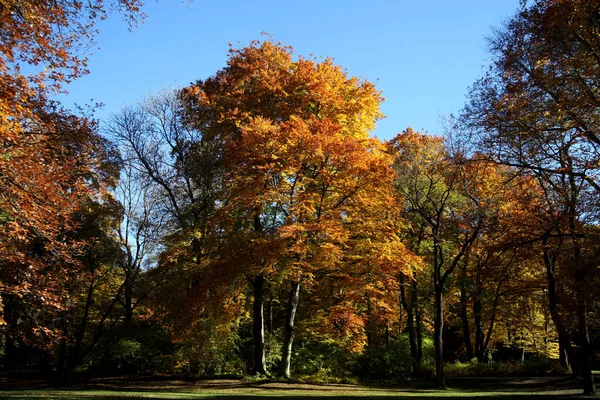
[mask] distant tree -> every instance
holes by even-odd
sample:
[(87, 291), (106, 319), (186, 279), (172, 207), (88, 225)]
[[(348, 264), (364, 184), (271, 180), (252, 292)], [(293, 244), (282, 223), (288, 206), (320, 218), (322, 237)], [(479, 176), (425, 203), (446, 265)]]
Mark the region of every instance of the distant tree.
[(394, 138), (389, 144), (391, 152), (395, 155), (396, 187), (405, 202), (404, 208), (411, 219), (426, 230), (422, 234), (431, 242), (428, 254), (419, 254), (431, 263), (434, 294), (434, 333), (436, 376), (438, 386), (445, 387), (443, 364), (444, 292), (446, 292), (448, 279), (461, 264), (476, 241), (481, 235), (486, 225), (496, 194), (492, 188), (497, 184), (497, 179), (492, 171), (483, 164), (470, 163), (459, 154), (454, 155), (450, 154), (442, 138), (416, 133), (410, 128)]

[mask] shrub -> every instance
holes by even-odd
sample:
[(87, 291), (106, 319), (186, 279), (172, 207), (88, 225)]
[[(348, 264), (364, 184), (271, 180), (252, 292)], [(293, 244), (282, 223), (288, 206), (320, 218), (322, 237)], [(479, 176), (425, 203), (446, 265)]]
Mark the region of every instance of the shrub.
[(204, 318), (197, 321), (192, 331), (182, 342), (175, 355), (175, 372), (186, 375), (201, 376), (210, 376), (227, 374), (236, 375), (242, 375), (244, 371), (244, 363), (239, 356), (237, 352), (239, 339), (237, 335), (231, 331), (225, 330), (218, 330), (213, 321), (208, 318)]
[(346, 350), (341, 347), (335, 342), (331, 340), (318, 341), (310, 338), (298, 342), (295, 347), (292, 359), (292, 369), (293, 375), (298, 377), (303, 381), (308, 381), (316, 383), (337, 382), (346, 382), (352, 379), (352, 371), (356, 365), (357, 355)]
[(545, 358), (537, 358), (535, 359), (527, 360), (523, 363), (506, 361), (495, 361), (491, 363), (481, 363), (474, 359), (469, 362), (465, 363), (458, 362), (446, 364), (445, 369), (446, 376), (462, 377), (467, 376), (539, 376), (564, 373), (565, 371), (558, 362)]
[(160, 326), (145, 324), (115, 330), (112, 334), (105, 337), (96, 347), (94, 351), (88, 358), (88, 364), (91, 370), (99, 371), (105, 374), (169, 373), (172, 369), (172, 346), (169, 333)]
[[(356, 374), (363, 378), (386, 381), (393, 380), (399, 381), (407, 379), (412, 373), (413, 359), (410, 353), (410, 346), (408, 334), (402, 334), (392, 343), (383, 347), (373, 348), (368, 348), (359, 358), (358, 363), (359, 367), (356, 371)], [(427, 370), (423, 367), (433, 363), (433, 342), (429, 337), (423, 337), (423, 356), (421, 362), (421, 373)]]

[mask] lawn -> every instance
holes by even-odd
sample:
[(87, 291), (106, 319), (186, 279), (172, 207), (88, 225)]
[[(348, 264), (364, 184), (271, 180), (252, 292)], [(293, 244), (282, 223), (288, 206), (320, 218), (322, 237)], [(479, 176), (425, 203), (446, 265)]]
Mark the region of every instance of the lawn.
[(97, 379), (83, 383), (76, 383), (73, 388), (48, 388), (48, 382), (38, 381), (11, 382), (4, 380), (0, 387), (0, 399), (35, 399), (40, 398), (63, 399), (179, 399), (226, 398), (239, 399), (248, 398), (293, 399), (317, 397), (321, 399), (338, 398), (351, 398), (370, 399), (391, 397), (417, 399), (436, 397), (450, 399), (479, 398), (519, 399), (532, 397), (558, 399), (583, 399), (578, 382), (566, 377), (548, 377), (544, 378), (455, 378), (448, 381), (449, 388), (443, 391), (432, 388), (428, 383), (408, 384), (397, 386), (369, 386), (334, 384), (325, 384), (321, 385), (277, 382), (260, 382), (250, 383), (233, 379), (189, 382), (177, 380), (160, 381), (142, 380)]

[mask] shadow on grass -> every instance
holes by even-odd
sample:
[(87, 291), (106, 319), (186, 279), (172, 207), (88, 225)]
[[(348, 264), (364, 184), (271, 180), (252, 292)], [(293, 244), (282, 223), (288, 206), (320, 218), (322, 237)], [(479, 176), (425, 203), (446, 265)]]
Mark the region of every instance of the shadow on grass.
[(435, 397), (458, 400), (470, 398), (524, 399), (528, 398), (547, 399), (591, 399), (581, 395), (581, 381), (564, 376), (555, 377), (487, 377), (471, 378), (465, 377), (448, 379), (449, 390), (443, 391), (435, 389), (433, 382), (424, 380), (392, 386), (372, 385), (313, 384), (286, 383), (274, 381), (246, 382), (239, 380), (213, 380), (185, 381), (117, 379), (82, 381), (68, 388), (59, 388), (40, 385), (40, 381), (29, 381), (32, 385), (15, 382), (17, 384), (0, 386), (0, 399), (30, 399), (39, 398), (62, 399), (93, 399), (97, 400), (120, 399), (199, 399), (203, 398), (224, 399), (254, 399), (258, 398), (281, 399), (304, 399), (308, 398), (329, 399), (351, 398), (362, 399), (403, 398), (420, 400)]
[(379, 396), (351, 395), (327, 396), (314, 396), (309, 395), (301, 396), (293, 395), (289, 396), (253, 395), (209, 395), (165, 396), (154, 396), (150, 397), (142, 395), (138, 396), (129, 393), (125, 394), (90, 396), (84, 393), (73, 395), (54, 395), (50, 393), (41, 397), (39, 394), (31, 395), (24, 394), (6, 395), (0, 394), (0, 399), (32, 399), (45, 398), (65, 400), (79, 400), (83, 399), (102, 400), (126, 399), (131, 400), (151, 399), (158, 400), (191, 399), (255, 399), (259, 398), (297, 400), (312, 398), (327, 400), (352, 399), (360, 399), (364, 400), (390, 398), (403, 398), (415, 400), (421, 400), (430, 399), (433, 397), (451, 400), (463, 400), (467, 397), (476, 399), (491, 398), (506, 400), (527, 399), (536, 398), (540, 399), (563, 400), (589, 399), (592, 397), (588, 397), (576, 395), (570, 396), (561, 395), (551, 396), (544, 394), (514, 395), (500, 395), (481, 393), (473, 395), (444, 395), (430, 396), (424, 395), (420, 396), (399, 394), (395, 395), (388, 394)]

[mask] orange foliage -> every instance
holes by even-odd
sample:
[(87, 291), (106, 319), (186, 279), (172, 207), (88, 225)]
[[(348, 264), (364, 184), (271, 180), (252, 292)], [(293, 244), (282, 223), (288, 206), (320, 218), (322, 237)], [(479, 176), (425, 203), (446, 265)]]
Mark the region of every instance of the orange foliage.
[[(396, 278), (407, 254), (398, 237), (397, 201), (392, 189), (393, 173), (390, 167), (391, 159), (383, 150), (379, 140), (368, 137), (377, 119), (383, 117), (378, 108), (382, 97), (371, 83), (349, 76), (329, 59), (321, 62), (302, 58), (294, 62), (291, 48), (268, 41), (254, 42), (244, 49), (231, 49), (228, 65), (214, 76), (185, 89), (182, 95), (189, 108), (191, 122), (204, 132), (205, 139), (220, 141), (222, 150), (222, 203), (214, 223), (228, 231), (229, 249), (235, 256), (228, 258), (229, 266), (218, 263), (219, 274), (262, 274), (277, 280), (291, 279), (314, 289), (328, 283), (346, 290), (335, 302), (339, 304), (348, 300), (361, 298), (366, 290), (385, 292), (380, 288)], [(331, 310), (330, 317), (336, 319), (335, 305)], [(354, 303), (356, 313), (360, 303)]]
[[(74, 258), (80, 251), (83, 243), (75, 244), (67, 238), (69, 232), (75, 228), (74, 217), (84, 199), (97, 195), (114, 172), (107, 163), (108, 155), (103, 141), (95, 132), (95, 125), (89, 119), (74, 117), (46, 99), (50, 90), (60, 90), (60, 85), (86, 73), (86, 59), (79, 56), (81, 50), (88, 47), (95, 32), (93, 23), (106, 17), (109, 9), (102, 1), (81, 2), (70, 0), (49, 1), (7, 0), (0, 3), (0, 253), (2, 273), (0, 277), (0, 292), (19, 296), (35, 293), (43, 306), (57, 306), (59, 301), (52, 295), (60, 285), (52, 279), (60, 279), (61, 274), (49, 271), (75, 262)], [(126, 17), (133, 23), (141, 2), (137, 0), (120, 0), (113, 5), (125, 12)], [(28, 76), (22, 73), (22, 64), (31, 72)]]

